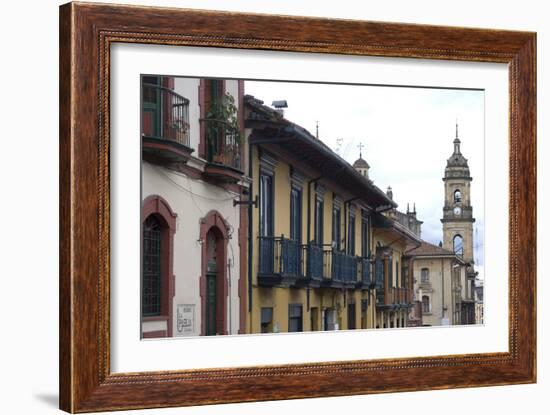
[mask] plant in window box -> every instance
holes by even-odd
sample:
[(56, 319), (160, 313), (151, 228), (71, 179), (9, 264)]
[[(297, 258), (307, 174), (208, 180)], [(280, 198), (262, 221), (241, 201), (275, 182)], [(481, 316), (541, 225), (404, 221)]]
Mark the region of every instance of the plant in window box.
[(228, 162), (234, 160), (238, 157), (241, 138), (241, 134), (238, 121), (238, 112), (234, 98), (231, 94), (227, 93), (212, 102), (210, 109), (206, 115), (207, 127), (206, 132), (210, 158), (214, 162), (224, 164), (232, 164)]

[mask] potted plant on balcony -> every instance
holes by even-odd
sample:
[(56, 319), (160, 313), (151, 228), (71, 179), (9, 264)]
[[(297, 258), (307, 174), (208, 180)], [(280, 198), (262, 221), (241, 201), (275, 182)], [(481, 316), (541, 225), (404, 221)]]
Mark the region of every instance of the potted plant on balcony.
[(226, 93), (212, 102), (210, 109), (206, 115), (207, 127), (206, 132), (208, 143), (211, 153), (212, 161), (216, 163), (225, 164), (232, 164), (226, 158), (233, 160), (238, 152), (238, 150), (241, 140), (241, 133), (239, 127), (238, 112), (234, 97), (230, 93)]

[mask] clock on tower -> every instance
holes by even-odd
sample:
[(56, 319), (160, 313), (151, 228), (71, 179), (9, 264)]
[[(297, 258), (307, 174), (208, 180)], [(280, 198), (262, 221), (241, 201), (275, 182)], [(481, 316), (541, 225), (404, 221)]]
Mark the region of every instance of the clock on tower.
[(473, 264), (473, 223), (475, 220), (473, 217), (470, 194), (471, 178), (467, 160), (462, 154), (460, 148), (461, 142), (458, 137), (458, 125), (456, 125), (456, 136), (453, 142), (454, 146), (454, 150), (447, 162), (443, 179), (444, 184), (445, 198), (443, 210), (443, 217), (441, 221), (443, 224), (443, 247), (462, 257), (467, 262)]

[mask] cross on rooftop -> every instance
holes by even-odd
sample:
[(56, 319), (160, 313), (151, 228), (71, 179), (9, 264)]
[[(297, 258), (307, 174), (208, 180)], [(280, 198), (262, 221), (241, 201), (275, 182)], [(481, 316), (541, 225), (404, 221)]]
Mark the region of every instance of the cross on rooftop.
[(363, 143), (360, 143), (358, 146), (358, 147), (360, 151), (360, 158), (362, 158), (362, 148), (364, 147)]

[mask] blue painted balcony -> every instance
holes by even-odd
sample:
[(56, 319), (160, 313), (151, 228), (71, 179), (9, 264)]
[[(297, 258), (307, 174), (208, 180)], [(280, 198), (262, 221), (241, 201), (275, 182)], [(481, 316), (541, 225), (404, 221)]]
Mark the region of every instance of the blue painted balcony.
[(314, 288), (320, 287), (323, 277), (323, 248), (311, 242), (308, 244), (301, 245), (301, 260), (302, 258), (300, 278), (296, 282), (296, 286), (300, 287), (304, 287), (306, 286)]
[(359, 280), (356, 285), (356, 288), (363, 289), (363, 290), (368, 289), (374, 288), (375, 285), (374, 282), (371, 278), (371, 262), (369, 258), (364, 257), (360, 257), (358, 260), (359, 276)]
[(301, 275), (302, 263), (302, 249), (300, 244), (296, 241), (283, 237), (259, 236), (259, 261), (258, 284), (262, 286), (292, 286)]

